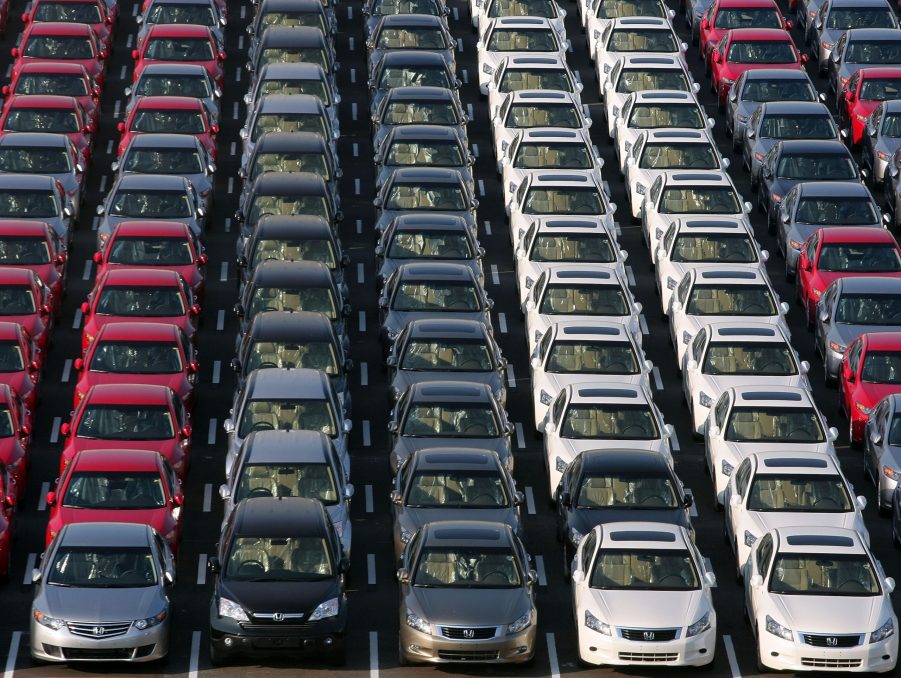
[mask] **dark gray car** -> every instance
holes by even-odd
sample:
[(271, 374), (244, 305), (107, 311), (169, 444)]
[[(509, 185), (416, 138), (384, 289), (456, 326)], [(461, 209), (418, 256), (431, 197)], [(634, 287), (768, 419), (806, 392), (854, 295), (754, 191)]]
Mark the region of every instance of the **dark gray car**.
[(338, 108), (341, 98), (336, 86), (334, 76), (330, 76), (320, 65), (314, 63), (296, 62), (294, 63), (273, 63), (265, 65), (259, 73), (243, 98), (249, 117), (261, 98), (266, 95), (280, 94), (289, 95), (304, 94), (314, 96), (320, 99), (331, 119), (332, 129), (339, 130)]
[(866, 423), (863, 438), (864, 449), (863, 454), (865, 472), (875, 484), (877, 492), (877, 506), (881, 515), (887, 515), (892, 507), (892, 498), (898, 485), (899, 473), (901, 469), (901, 394), (897, 393), (886, 396), (875, 405)]
[(319, 28), (298, 25), (292, 26), (273, 25), (265, 28), (260, 34), (256, 34), (251, 40), (246, 67), (253, 76), (267, 64), (272, 63), (306, 62), (320, 65), (327, 74), (334, 76), (340, 65), (336, 60), (334, 45), (331, 36), (327, 37)]
[(381, 102), (391, 89), (398, 87), (421, 87), (440, 88), (458, 90), (462, 84), (455, 74), (454, 68), (449, 67), (441, 55), (427, 51), (406, 50), (385, 53), (377, 64), (371, 67), (367, 84), (369, 89), (370, 103), (370, 113), (374, 114), (379, 108)]
[(448, 126), (453, 126), (466, 143), (466, 125), (469, 121), (469, 117), (463, 110), (457, 90), (443, 87), (409, 86), (411, 87), (397, 87), (390, 89), (371, 118), (372, 124), (373, 150), (378, 151), (381, 147), (382, 140), (396, 127), (422, 124)]
[(73, 220), (78, 221), (82, 199), (82, 192), (86, 169), (79, 163), (80, 155), (67, 135), (48, 133), (26, 132), (4, 132), (0, 137), (0, 173), (40, 174), (50, 176), (60, 182), (73, 212)]
[(337, 29), (337, 24), (334, 9), (330, 7), (326, 8), (320, 0), (262, 0), (257, 6), (253, 20), (247, 25), (246, 32), (252, 37), (261, 33), (271, 26), (306, 26), (317, 28), (326, 35), (333, 35)]
[(130, 98), (125, 109), (130, 109), (140, 96), (183, 96), (201, 99), (213, 118), (212, 122), (218, 122), (220, 115), (220, 101), (222, 93), (202, 64), (157, 62), (147, 64), (134, 84), (125, 88), (125, 96)]
[(898, 22), (888, 0), (828, 0), (820, 8), (812, 23), (807, 24), (806, 39), (812, 55), (818, 60), (820, 76), (826, 74), (833, 46), (846, 31), (853, 28), (883, 28), (898, 29)]
[(255, 144), (266, 132), (311, 132), (319, 134), (329, 141), (333, 152), (337, 153), (336, 143), (340, 133), (324, 103), (318, 96), (307, 94), (268, 94), (261, 97), (248, 115), (245, 126), (238, 132), (243, 144), (243, 148), (240, 167), (246, 168), (249, 159), (253, 153)]
[(61, 241), (68, 247), (71, 242), (75, 224), (73, 208), (66, 197), (64, 188), (59, 181), (48, 175), (0, 173), (0, 220), (34, 220), (45, 222), (51, 226)]
[(874, 187), (878, 191), (886, 182), (886, 200), (890, 206), (894, 207), (894, 192), (888, 192), (891, 181), (887, 181), (890, 170), (890, 161), (895, 152), (901, 145), (901, 100), (892, 99), (880, 103), (873, 112), (866, 124), (861, 142), (861, 167), (870, 173)]
[(403, 214), (412, 212), (433, 213), (437, 212), (453, 214), (459, 216), (476, 227), (476, 212), (479, 202), (474, 196), (461, 172), (455, 169), (437, 168), (402, 167), (394, 170), (385, 180), (373, 203), (377, 209), (375, 225), (375, 235), (378, 239), (393, 219)]
[(454, 53), (457, 43), (449, 31), (445, 17), (423, 14), (390, 14), (382, 17), (369, 36), (366, 43), (370, 69), (379, 62), (383, 55), (393, 51), (427, 50), (441, 56), (451, 70), (455, 69)]
[(476, 160), (467, 147), (465, 133), (455, 126), (432, 125), (406, 125), (393, 128), (380, 143), (373, 160), (375, 165), (376, 177), (376, 191), (396, 167), (435, 167), (455, 169), (460, 171), (470, 191), (474, 192), (474, 183), (471, 168)]
[(836, 105), (840, 104), (838, 98), (842, 93), (843, 86), (859, 69), (868, 66), (901, 66), (901, 30), (885, 28), (852, 28), (844, 33), (837, 41), (829, 58), (827, 69), (829, 88), (835, 97)]
[(421, 14), (439, 17), (446, 17), (449, 12), (444, 0), (412, 0), (405, 2), (398, 2), (394, 0), (365, 0), (362, 10), (365, 20), (365, 35), (368, 37), (383, 16), (398, 14)]

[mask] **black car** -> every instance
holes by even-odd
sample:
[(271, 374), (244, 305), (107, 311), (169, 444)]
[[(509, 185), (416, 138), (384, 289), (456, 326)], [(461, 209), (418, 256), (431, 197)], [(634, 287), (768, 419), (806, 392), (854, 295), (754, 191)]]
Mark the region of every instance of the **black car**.
[(385, 53), (377, 63), (371, 66), (368, 83), (370, 95), (370, 110), (373, 114), (377, 111), (382, 100), (390, 90), (396, 87), (424, 86), (451, 89), (459, 89), (462, 83), (456, 76), (453, 68), (448, 65), (441, 54), (428, 51), (406, 50)]
[(339, 666), (345, 661), (345, 629), (347, 621), (347, 602), (344, 587), (344, 574), (349, 570), (349, 562), (343, 555), (340, 541), (321, 501), (298, 497), (256, 497), (243, 500), (232, 513), (222, 533), (217, 554), (209, 559), (208, 567), (215, 576), (214, 591), (210, 606), (210, 659), (213, 664), (222, 664), (234, 657), (243, 657), (249, 654), (321, 654)]
[(333, 76), (340, 65), (335, 61), (335, 51), (331, 40), (318, 28), (307, 26), (286, 26), (274, 25), (268, 27), (255, 37), (248, 52), (247, 70), (252, 73), (260, 71), (265, 64), (290, 61), (315, 63), (321, 66), (326, 73)]
[(463, 173), (471, 191), (474, 185), (471, 169), (475, 159), (466, 146), (466, 134), (461, 128), (443, 125), (406, 125), (393, 128), (376, 151), (374, 162), (376, 169), (376, 190), (394, 168), (415, 166), (420, 167), (441, 167), (458, 169)]
[(682, 526), (691, 531), (689, 508), (693, 502), (691, 495), (685, 494), (681, 483), (665, 456), (656, 451), (633, 449), (585, 450), (569, 464), (563, 474), (556, 493), (557, 507), (558, 539), (563, 542), (564, 571), (567, 577), (570, 563), (581, 540), (594, 526), (604, 523), (638, 520), (649, 522), (663, 522)]
[(373, 143), (374, 152), (380, 148), (381, 142), (390, 130), (396, 127), (414, 124), (423, 124), (451, 126), (459, 130), (465, 141), (466, 129), (469, 117), (463, 110), (458, 93), (455, 89), (423, 86), (407, 86), (391, 88), (372, 115)]

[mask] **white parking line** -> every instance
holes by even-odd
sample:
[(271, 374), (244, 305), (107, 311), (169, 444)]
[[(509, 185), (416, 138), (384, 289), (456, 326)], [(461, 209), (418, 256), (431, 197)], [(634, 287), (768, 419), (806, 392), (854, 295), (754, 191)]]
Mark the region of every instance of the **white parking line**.
[(485, 187), (484, 180), (480, 179), (477, 181), (479, 194), (482, 197), (486, 196), (485, 195)]
[(120, 80), (125, 80), (127, 73), (127, 65), (122, 65), (120, 71), (120, 77), (119, 75)]
[(246, 18), (246, 5), (242, 5), (240, 9), (240, 17), (242, 20)]
[(466, 106), (468, 116), (470, 120), (471, 122), (472, 120), (474, 115), (472, 103), (467, 103)]
[(662, 391), (664, 387), (663, 386), (661, 375), (658, 367), (654, 365), (652, 372), (655, 384), (656, 389)]
[(468, 84), (469, 80), (468, 75), (468, 70), (466, 69), (462, 69), (461, 71), (462, 81), (464, 84)]
[(133, 7), (132, 14), (133, 17), (137, 17), (139, 13), (140, 3), (136, 2)]
[(354, 51), (355, 49), (355, 43), (354, 36), (353, 38), (352, 36), (348, 38), (348, 45), (349, 51)]
[(626, 266), (625, 269), (627, 278), (628, 286), (632, 287), (636, 286), (636, 282), (633, 270), (631, 266)]
[(111, 138), (111, 140), (109, 140), (106, 149), (106, 153), (107, 155), (111, 155), (113, 151), (114, 147), (114, 142)]
[(517, 442), (517, 449), (525, 449), (525, 442), (524, 438), (523, 427), (521, 423), (517, 422), (515, 424), (515, 430)]
[(361, 193), (361, 182), (360, 178), (355, 178), (354, 181), (354, 189), (355, 195), (360, 195)]
[(216, 327), (217, 331), (221, 331), (224, 329), (225, 315), (225, 309), (220, 309), (217, 313), (217, 322)]
[(212, 372), (212, 376), (211, 380), (212, 384), (216, 385), (220, 383), (221, 373), (221, 360), (215, 360), (213, 363)]
[(742, 674), (741, 674), (732, 640), (729, 634), (723, 634), (723, 640), (731, 673), (732, 678), (741, 678)]
[(231, 195), (234, 191), (234, 177), (229, 177), (228, 180), (227, 189), (227, 193)]
[(378, 646), (378, 633), (372, 630), (369, 634), (369, 652), (370, 674), (370, 678), (379, 678)]
[(83, 316), (83, 311), (79, 307), (75, 312), (73, 320), (72, 329), (80, 329)]
[(457, 51), (459, 52), (463, 52), (463, 42), (462, 38), (457, 38)]
[(360, 332), (366, 332), (366, 315), (365, 311), (360, 311), (359, 316), (358, 323)]
[(533, 488), (530, 486), (526, 486), (524, 489), (526, 503), (527, 513), (530, 515), (535, 515), (536, 513), (535, 505)]
[(453, 7), (453, 17), (455, 21), (459, 21), (459, 11), (457, 7)]
[(373, 502), (373, 489), (371, 484), (367, 484), (364, 488), (365, 500), (365, 513), (373, 513), (374, 509)]
[(233, 119), (238, 121), (239, 117), (239, 104), (236, 100), (233, 104)]
[(546, 633), (546, 638), (551, 678), (560, 678), (560, 670), (554, 633)]
[(498, 313), (498, 318), (499, 328), (501, 333), (507, 333), (508, 331), (507, 323), (506, 318), (506, 313)]
[(220, 266), (220, 282), (224, 282), (228, 280), (228, 261), (223, 261)]
[(198, 556), (197, 578), (196, 582), (198, 586), (203, 586), (206, 582), (207, 558), (207, 554), (203, 553)]
[(356, 69), (351, 67), (350, 71), (350, 75), (351, 83), (356, 83)]
[[(191, 651), (190, 652), (188, 678), (198, 678), (198, 674), (199, 658), (201, 642), (201, 631), (197, 630), (192, 633)], [(244, 9), (242, 5), (242, 14)]]
[(508, 363), (506, 370), (507, 376), (507, 384), (509, 388), (516, 388), (516, 380), (513, 363)]
[(358, 234), (362, 234), (362, 221), (363, 220), (360, 219), (356, 220), (356, 233)]
[(675, 431), (674, 432), (670, 439), (671, 444), (673, 451), (680, 451), (680, 446), (679, 442), (678, 437)]
[(230, 155), (232, 156), (236, 155), (236, 142), (232, 141), (230, 145)]
[(490, 268), (492, 281), (493, 285), (499, 285), (500, 283), (498, 268), (496, 264), (491, 264)]
[(224, 231), (228, 234), (231, 230), (232, 219), (230, 218), (225, 218), (224, 223)]
[(216, 443), (217, 431), (217, 418), (211, 418), (209, 422), (208, 437), (207, 445), (213, 445)]
[(692, 503), (689, 509), (689, 513), (691, 518), (697, 518), (699, 514), (697, 506), (697, 500), (695, 499), (691, 490), (685, 487), (684, 491), (686, 495), (692, 497)]
[(352, 118), (353, 122), (358, 120), (358, 105), (356, 102), (352, 102), (351, 106)]
[(355, 157), (359, 157), (359, 145), (358, 143), (354, 143), (352, 144), (353, 156)]
[(371, 428), (369, 420), (362, 420), (362, 429), (363, 447), (371, 447)]
[(347, 18), (348, 20), (352, 20), (353, 16), (353, 10), (352, 6), (348, 6), (347, 9)]
[(49, 491), (50, 486), (49, 482), (42, 482), (39, 498), (38, 512), (45, 511), (47, 507), (47, 495)]
[(238, 50), (243, 50), (244, 48), (244, 37), (243, 35), (239, 35), (238, 42)]
[(368, 386), (369, 381), (368, 374), (368, 363), (364, 362), (360, 362), (360, 376), (361, 386)]
[(105, 193), (107, 184), (108, 182), (108, 177), (107, 175), (103, 175), (100, 180), (99, 185), (99, 192), (101, 193)]
[(92, 231), (96, 231), (98, 228), (100, 219), (99, 216), (95, 216), (92, 220)]
[[(204, 494), (202, 508), (203, 512), (211, 512), (212, 496), (212, 484), (207, 482), (204, 486)], [(216, 421), (214, 419), (211, 424)]]
[(640, 328), (643, 335), (649, 334), (649, 332), (646, 320), (644, 314), (639, 314), (639, 320)]
[(127, 37), (126, 43), (126, 47), (130, 49), (132, 47), (134, 39), (134, 35), (130, 33)]
[(13, 678), (20, 644), (22, 635), (22, 631), (13, 631), (8, 655), (5, 667), (4, 678)]
[(235, 72), (235, 76), (236, 82), (240, 82), (241, 80), (242, 74), (242, 70), (240, 67), (236, 67)]
[(30, 553), (27, 558), (24, 575), (22, 581), (23, 585), (28, 585), (32, 584), (32, 573), (36, 563), (37, 555), (36, 553)]
[(491, 236), (492, 235), (491, 222), (486, 220), (484, 223), (485, 234), (489, 236)]
[(49, 441), (52, 445), (58, 442), (60, 433), (60, 429), (62, 421), (62, 417), (54, 417), (50, 436)]
[(71, 373), (73, 363), (72, 359), (67, 359), (65, 360), (61, 378), (61, 383), (68, 383)]
[(538, 582), (539, 586), (547, 586), (546, 574), (544, 560), (542, 555), (536, 555), (535, 558), (535, 564), (538, 577)]
[(371, 554), (367, 554), (367, 581), (368, 585), (373, 586), (376, 584), (376, 575), (375, 558), (375, 554), (369, 553)]
[(614, 223), (615, 232), (618, 237), (622, 236), (622, 230), (620, 225), (618, 221)]
[(478, 158), (479, 156), (479, 149), (478, 144), (474, 143), (472, 145), (472, 151), (474, 158)]

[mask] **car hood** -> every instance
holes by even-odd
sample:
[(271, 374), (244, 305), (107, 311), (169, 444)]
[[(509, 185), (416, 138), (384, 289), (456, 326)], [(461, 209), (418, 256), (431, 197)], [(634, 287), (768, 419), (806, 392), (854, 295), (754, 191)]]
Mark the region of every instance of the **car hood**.
[(772, 595), (773, 605), (785, 616), (776, 620), (797, 632), (804, 633), (867, 634), (875, 630), (884, 619), (884, 602), (882, 596), (779, 595)]
[(186, 383), (183, 373), (165, 374), (139, 374), (90, 372), (90, 377), (82, 390), (84, 394), (91, 386), (103, 384), (133, 384), (138, 383), (142, 384), (167, 386), (183, 397), (187, 394)]
[(899, 392), (899, 384), (880, 383), (864, 382), (860, 382), (858, 387), (855, 391), (855, 401), (860, 403), (866, 407), (874, 407), (883, 397)]
[(498, 626), (510, 624), (527, 610), (530, 605), (527, 594), (522, 588), (501, 589), (461, 588), (452, 587), (440, 588), (410, 587), (409, 597), (416, 602), (425, 617), (431, 624), (456, 626), (474, 624), (481, 626)]
[(257, 582), (230, 580), (219, 578), (217, 586), (217, 594), (239, 603), (246, 611), (268, 613), (278, 612), (310, 614), (320, 603), (339, 595), (338, 579), (332, 578), (314, 581), (288, 582)]
[(660, 438), (649, 440), (634, 440), (618, 438), (602, 439), (562, 439), (558, 441), (569, 453), (574, 458), (584, 450), (599, 449), (621, 449), (626, 446), (630, 449), (660, 451), (669, 456), (670, 452), (665, 440)]
[(696, 621), (698, 616), (697, 611), (703, 600), (703, 589), (683, 591), (605, 590), (590, 589), (590, 599), (602, 615), (602, 619), (617, 627), (644, 629), (681, 628)]
[(72, 588), (49, 585), (43, 585), (41, 594), (35, 604), (49, 616), (77, 622), (104, 622), (133, 620), (145, 618), (156, 614), (163, 608), (168, 606), (168, 601), (158, 585), (139, 588)]
[(766, 388), (791, 387), (802, 387), (809, 388), (808, 380), (802, 375), (798, 374), (786, 376), (776, 376), (761, 374), (759, 375), (723, 375), (717, 376), (705, 375), (710, 388), (716, 392), (717, 396), (733, 386), (746, 386), (756, 384)]
[(624, 507), (599, 509), (576, 508), (570, 512), (569, 527), (574, 528), (583, 534), (587, 534), (592, 528), (600, 524), (634, 521), (662, 523), (673, 525), (678, 525), (688, 528), (690, 524), (688, 510), (684, 508), (670, 509), (632, 509)]
[(392, 381), (392, 387), (403, 393), (409, 386), (426, 381), (463, 381), (489, 385), (494, 391), (502, 387), (501, 378), (497, 371), (471, 372), (428, 370), (417, 371), (413, 370), (398, 370), (395, 377)]
[(397, 441), (394, 450), (400, 460), (409, 456), (416, 450), (434, 447), (446, 447), (451, 446), (455, 448), (489, 450), (497, 452), (502, 461), (509, 453), (508, 445), (506, 438), (474, 438), (452, 437), (400, 437)]
[(449, 508), (443, 507), (423, 508), (399, 507), (397, 520), (413, 534), (420, 527), (429, 522), (437, 520), (472, 520), (497, 522), (509, 525), (516, 530), (519, 526), (519, 515), (514, 507), (489, 509), (472, 507), (468, 508)]
[(846, 346), (863, 333), (890, 331), (889, 330), (901, 329), (901, 322), (897, 325), (886, 324), (884, 325), (862, 325), (839, 323), (834, 323), (830, 328), (829, 335), (826, 341), (838, 340), (842, 345)]
[(735, 468), (740, 461), (752, 454), (767, 452), (780, 452), (788, 454), (796, 452), (810, 452), (822, 454), (834, 454), (834, 448), (832, 443), (826, 442), (819, 443), (755, 442), (740, 442), (726, 441), (720, 453), (724, 458), (736, 461), (732, 464)]
[(150, 525), (161, 534), (169, 533), (168, 517), (170, 512), (165, 507), (154, 509), (83, 509), (61, 506), (57, 514), (62, 524), (105, 522), (119, 522)]
[(595, 380), (614, 381), (618, 384), (627, 385), (638, 385), (646, 382), (646, 378), (643, 372), (636, 374), (621, 374), (611, 375), (583, 373), (544, 373), (542, 381), (554, 389), (552, 396), (559, 392), (567, 386), (571, 384), (584, 383), (588, 380), (594, 381)]
[(385, 318), (384, 325), (387, 328), (395, 331), (399, 331), (411, 321), (428, 317), (434, 319), (437, 317), (443, 318), (473, 320), (485, 323), (490, 326), (491, 322), (488, 311), (445, 311), (436, 314), (434, 311), (423, 310), (417, 311), (400, 311), (390, 310)]
[[(796, 526), (803, 523), (807, 527), (815, 528), (822, 527), (831, 528), (835, 527), (849, 529), (865, 529), (855, 510), (841, 513), (814, 512), (772, 511), (765, 512), (757, 511), (747, 511), (747, 516), (755, 528), (753, 532), (758, 538), (770, 530), (775, 528)], [(743, 535), (737, 535), (738, 540), (743, 540)]]

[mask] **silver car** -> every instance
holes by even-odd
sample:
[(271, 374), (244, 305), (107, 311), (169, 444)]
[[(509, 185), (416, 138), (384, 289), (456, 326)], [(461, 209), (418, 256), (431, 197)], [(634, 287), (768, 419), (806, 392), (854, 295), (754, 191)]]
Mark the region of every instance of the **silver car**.
[(183, 96), (201, 99), (212, 118), (213, 123), (218, 122), (220, 115), (220, 101), (222, 93), (203, 65), (189, 63), (157, 62), (148, 64), (142, 71), (136, 82), (124, 90), (125, 96), (129, 98), (125, 111), (130, 110), (140, 96)]
[(894, 180), (889, 177), (891, 173), (890, 164), (895, 151), (901, 146), (901, 100), (891, 99), (878, 104), (866, 124), (861, 142), (861, 166), (869, 171), (874, 187), (877, 191), (885, 184), (886, 198), (890, 205), (895, 206), (895, 191), (889, 192), (889, 185), (897, 181), (897, 164), (895, 168)]
[(0, 173), (0, 220), (35, 220), (48, 223), (67, 247), (71, 243), (75, 222), (73, 205), (68, 199), (62, 184), (56, 179), (49, 175)]
[(202, 25), (209, 28), (221, 49), (225, 45), (224, 31), (227, 21), (221, 5), (217, 0), (152, 0), (149, 4), (145, 4), (146, 10), (136, 18), (136, 22), (140, 28), (136, 40), (137, 44), (142, 44), (153, 25), (162, 24), (187, 24)]
[(79, 153), (67, 136), (62, 134), (23, 132), (4, 132), (0, 137), (0, 173), (42, 174), (50, 176), (60, 182), (73, 211), (73, 220), (78, 221), (82, 199), (82, 193), (85, 175), (85, 169), (79, 161)]
[(901, 419), (901, 394), (896, 393), (884, 397), (873, 409), (866, 424), (863, 438), (864, 450), (863, 455), (865, 472), (875, 484), (877, 491), (877, 506), (881, 515), (888, 515), (892, 507), (892, 498), (901, 473), (901, 437), (898, 424)]
[(103, 522), (70, 524), (62, 528), (31, 576), (36, 585), (30, 620), (31, 658), (40, 662), (124, 661), (145, 662), (162, 659), (168, 654), (171, 609), (168, 591), (175, 578), (174, 560), (164, 539), (148, 525)]
[(463, 110), (457, 90), (440, 87), (408, 86), (406, 87), (395, 87), (389, 90), (371, 117), (374, 152), (380, 150), (383, 139), (396, 127), (424, 124), (453, 127), (466, 142), (466, 125), (469, 121), (469, 116)]
[(463, 177), (470, 191), (474, 191), (474, 182), (471, 168), (476, 159), (467, 147), (465, 133), (459, 127), (439, 125), (406, 125), (394, 127), (381, 142), (375, 153), (376, 191), (397, 167), (438, 167), (458, 170)]
[(852, 28), (899, 28), (898, 21), (887, 0), (827, 0), (819, 9), (815, 18), (807, 24), (806, 37), (811, 53), (818, 60), (820, 76), (826, 74), (832, 48), (843, 33)]
[(331, 119), (331, 124), (334, 129), (339, 129), (338, 112), (338, 105), (341, 101), (333, 75), (329, 76), (319, 64), (305, 62), (271, 63), (262, 68), (248, 91), (243, 97), (248, 117), (264, 95), (281, 94), (285, 95), (302, 94), (314, 96), (320, 99)]

